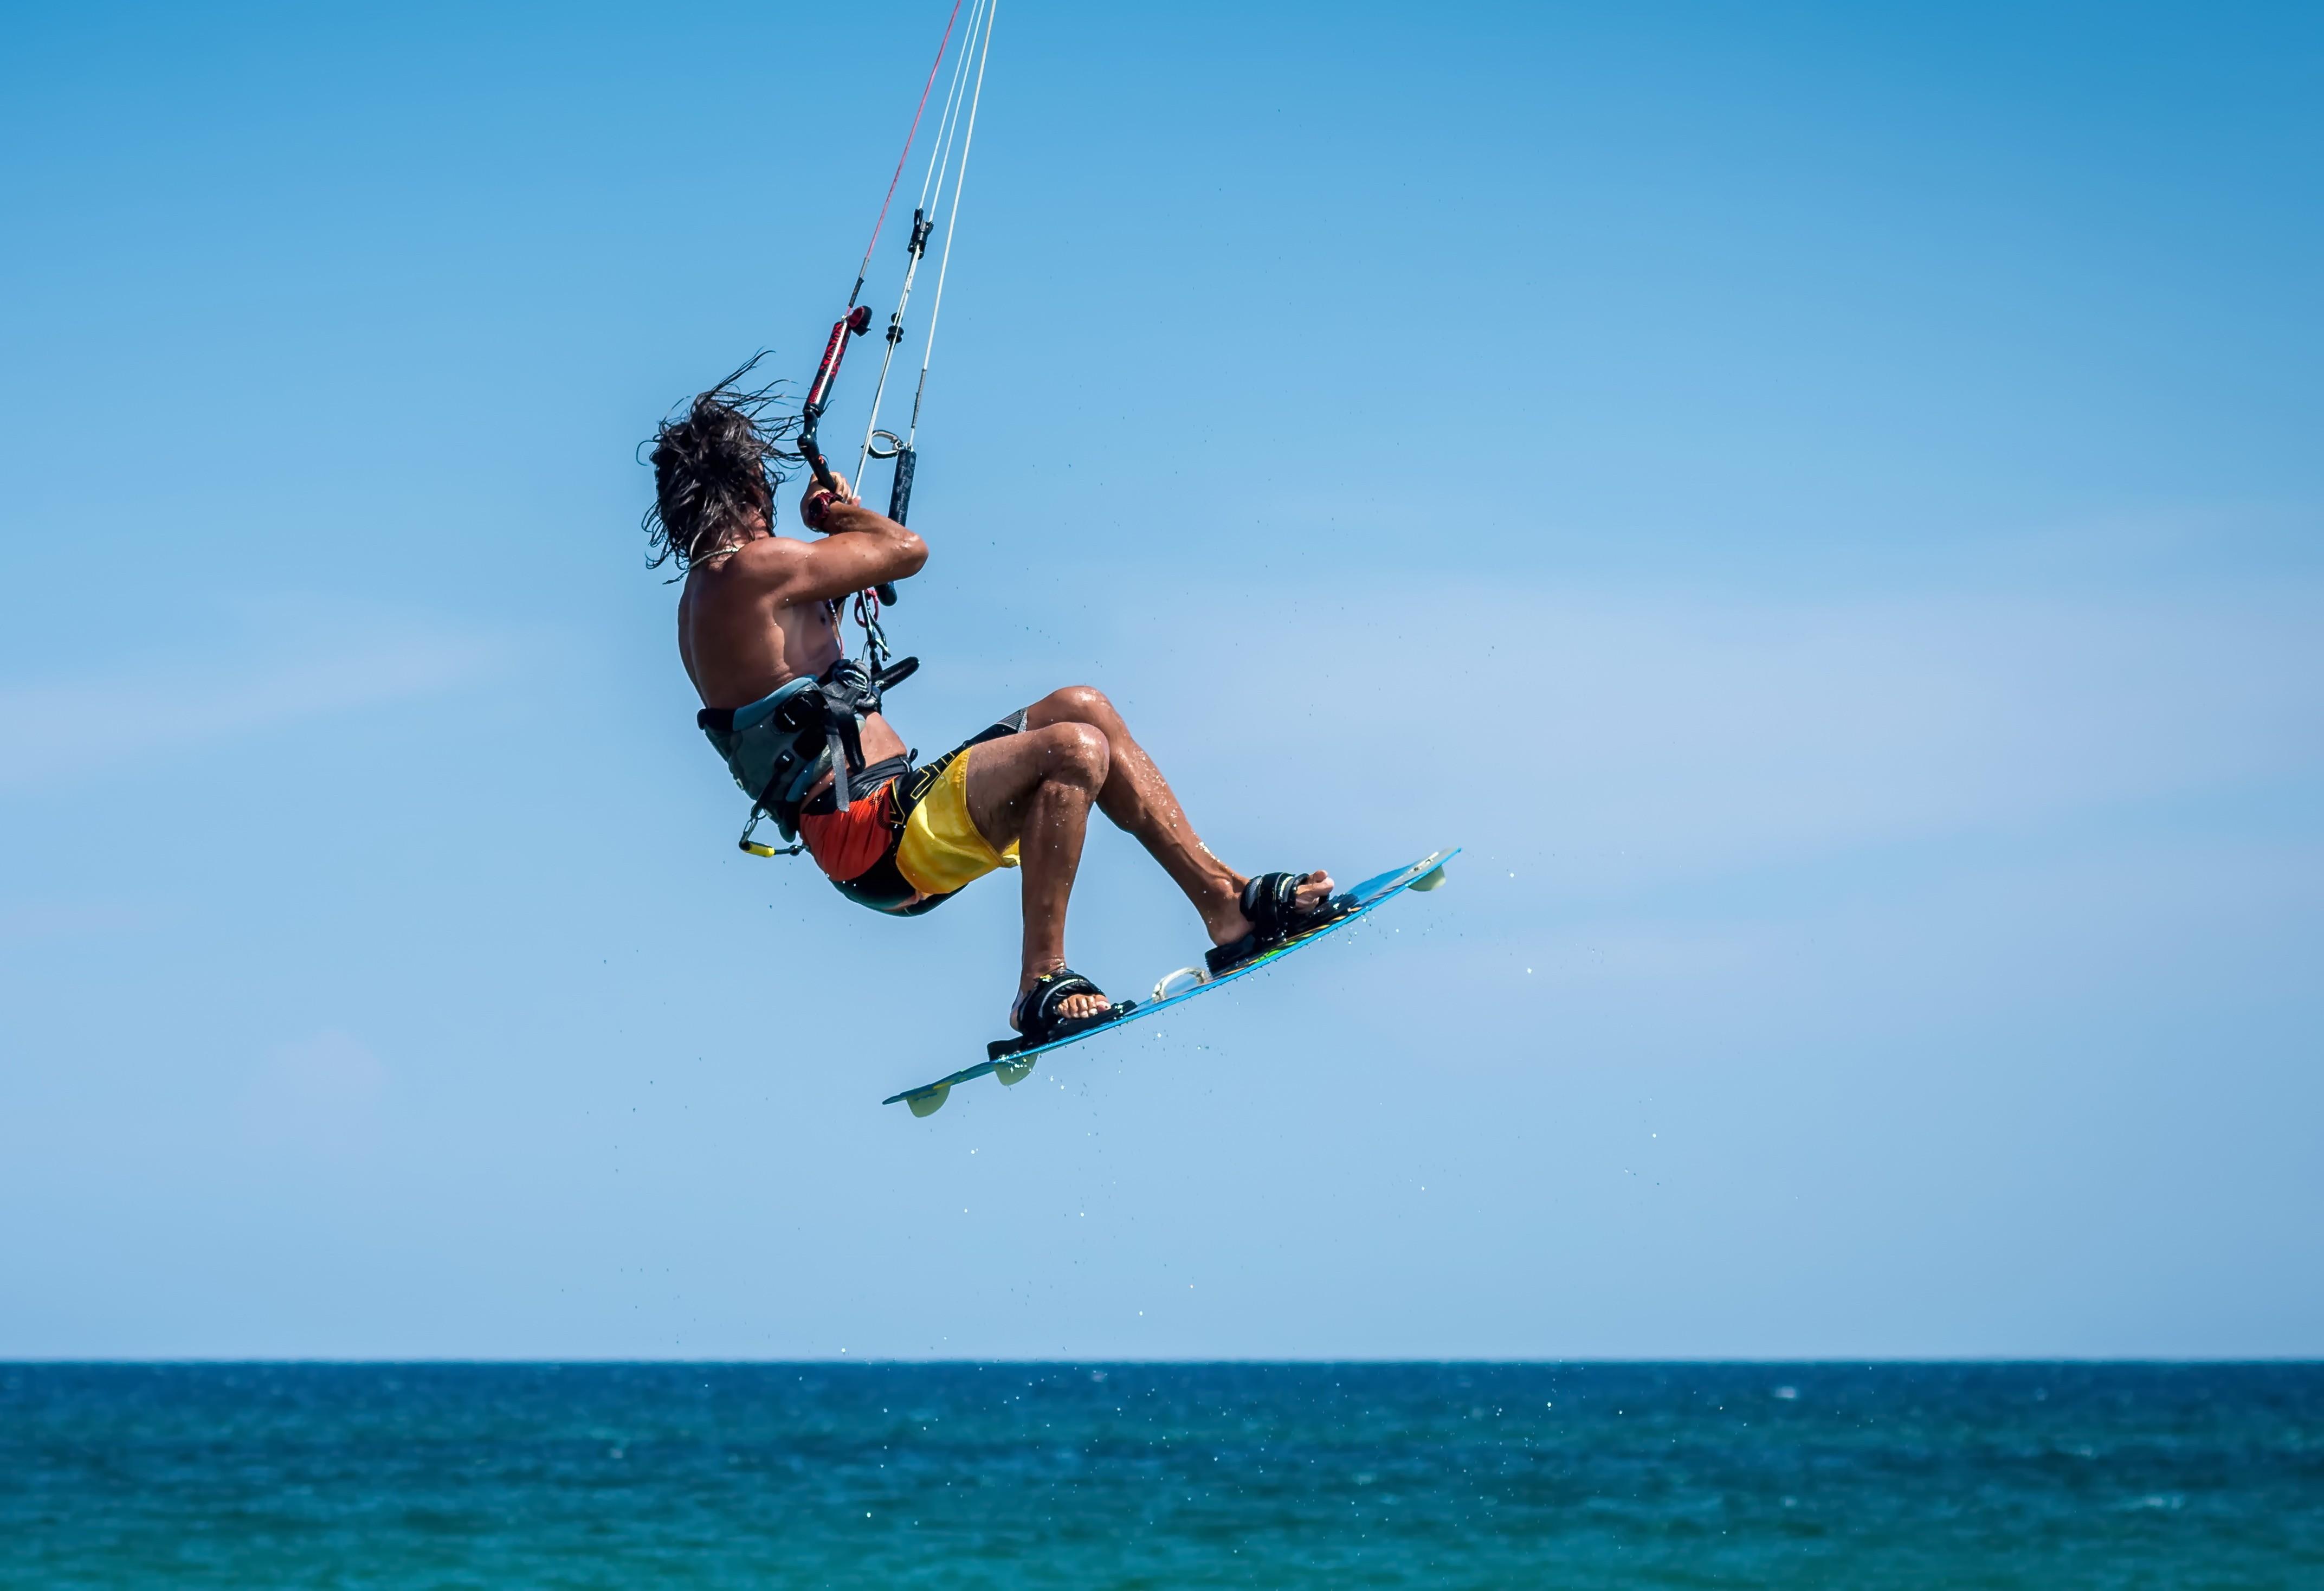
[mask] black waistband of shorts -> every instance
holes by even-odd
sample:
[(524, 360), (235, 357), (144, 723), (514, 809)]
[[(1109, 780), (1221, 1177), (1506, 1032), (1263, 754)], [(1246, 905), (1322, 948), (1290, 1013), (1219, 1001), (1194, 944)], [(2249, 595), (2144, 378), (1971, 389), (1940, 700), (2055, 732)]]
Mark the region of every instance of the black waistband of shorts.
[[(860, 801), (877, 794), (883, 786), (913, 772), (908, 755), (899, 755), (882, 760), (850, 775), (849, 783), (852, 801)], [(836, 811), (835, 782), (827, 785), (802, 808), (802, 815), (829, 815)]]

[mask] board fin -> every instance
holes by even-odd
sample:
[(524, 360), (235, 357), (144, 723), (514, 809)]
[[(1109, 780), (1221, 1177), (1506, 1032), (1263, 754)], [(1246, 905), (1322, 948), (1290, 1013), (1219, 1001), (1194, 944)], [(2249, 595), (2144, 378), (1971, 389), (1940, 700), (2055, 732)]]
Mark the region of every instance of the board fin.
[(933, 1115), (944, 1105), (949, 1095), (950, 1084), (938, 1084), (923, 1093), (918, 1093), (907, 1096), (906, 1102), (914, 1116), (924, 1117)]
[(1429, 893), (1440, 887), (1446, 882), (1445, 866), (1440, 863), (1436, 867), (1415, 881), (1407, 887), (1415, 893)]

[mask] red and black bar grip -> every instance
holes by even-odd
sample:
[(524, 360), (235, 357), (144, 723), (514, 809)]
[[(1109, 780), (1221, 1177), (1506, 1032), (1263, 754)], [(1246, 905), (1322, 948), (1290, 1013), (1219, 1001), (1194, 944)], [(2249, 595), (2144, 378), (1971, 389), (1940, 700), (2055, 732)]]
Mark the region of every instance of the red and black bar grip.
[(835, 324), (816, 373), (801, 409), (800, 452), (822, 486), (836, 492), (837, 484), (820, 449), (816, 434), (817, 423), (827, 402), (850, 338), (864, 334), (871, 321), (870, 307), (858, 304)]

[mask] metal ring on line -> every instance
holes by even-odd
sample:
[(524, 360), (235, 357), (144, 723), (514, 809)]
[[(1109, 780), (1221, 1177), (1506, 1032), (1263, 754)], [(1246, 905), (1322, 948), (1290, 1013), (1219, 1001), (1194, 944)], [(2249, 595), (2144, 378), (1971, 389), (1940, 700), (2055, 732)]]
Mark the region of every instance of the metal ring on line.
[(871, 458), (883, 459), (895, 458), (903, 450), (903, 439), (892, 432), (883, 429), (873, 430), (867, 450)]

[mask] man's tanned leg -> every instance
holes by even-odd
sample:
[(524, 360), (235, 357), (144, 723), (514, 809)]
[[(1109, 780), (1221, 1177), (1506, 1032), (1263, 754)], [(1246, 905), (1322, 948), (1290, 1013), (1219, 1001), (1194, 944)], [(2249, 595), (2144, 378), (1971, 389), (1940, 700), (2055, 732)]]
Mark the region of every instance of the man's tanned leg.
[[(1076, 685), (1051, 693), (1028, 709), (1028, 729), (1070, 725), (1087, 726), (1103, 735), (1109, 753), (1109, 769), (1095, 800), (1106, 817), (1139, 841), (1195, 906), (1214, 944), (1229, 944), (1251, 930), (1238, 902), (1246, 878), (1225, 865), (1200, 841), (1162, 772), (1134, 738), (1110, 699), (1093, 688)], [(1303, 908), (1319, 905), (1333, 893), (1333, 880), (1319, 870), (1301, 883), (1296, 898)]]
[[(1110, 754), (1105, 735), (1092, 726), (1073, 722), (1032, 726), (1025, 733), (978, 745), (970, 759), (964, 790), (970, 819), (996, 849), (1014, 839), (1019, 844), (1024, 923), (1019, 993), (1065, 965), (1065, 928), (1069, 898), (1085, 838), (1089, 808), (1108, 778)], [(1096, 996), (1070, 995), (1059, 1005), (1060, 1014), (1077, 1018), (1106, 1010), (1109, 1003)]]
[[(1230, 944), (1252, 930), (1239, 904), (1246, 877), (1225, 865), (1202, 843), (1165, 778), (1102, 692), (1074, 686), (1050, 694), (1028, 708), (1024, 733), (979, 745), (969, 763), (965, 792), (971, 819), (996, 849), (1018, 840), (1023, 871), (1024, 941), (1019, 992), (1065, 964), (1065, 922), (1093, 800), (1115, 824), (1137, 838), (1193, 902), (1214, 944)], [(1300, 883), (1296, 900), (1304, 907), (1320, 906), (1334, 887), (1328, 874), (1317, 870)], [(1062, 1015), (1079, 1017), (1105, 1010), (1108, 1002), (1076, 994), (1061, 1004)]]

